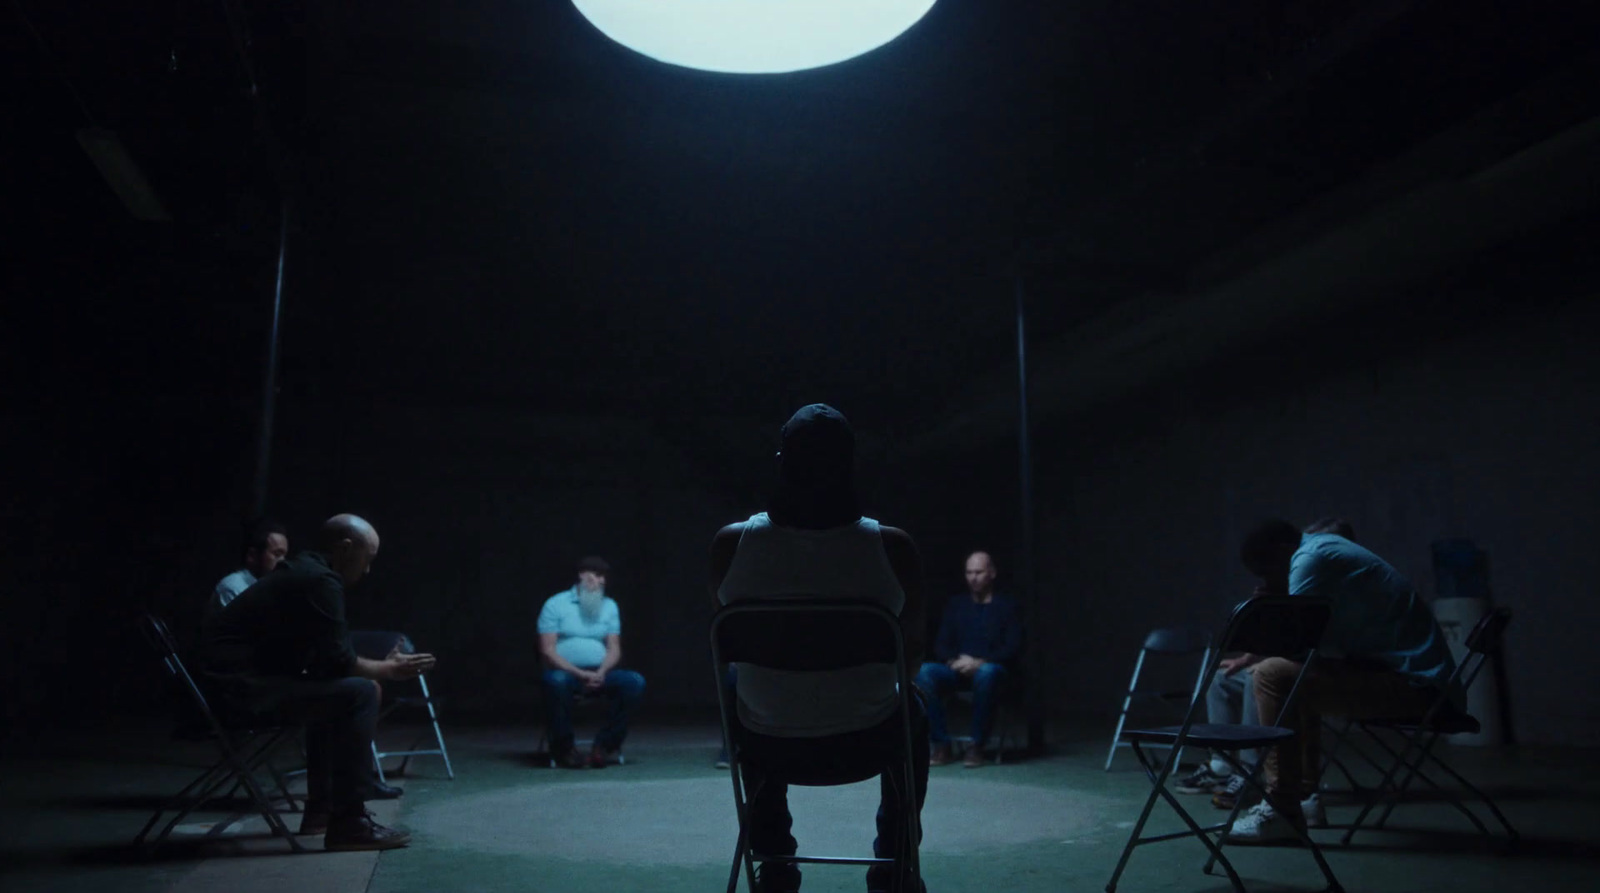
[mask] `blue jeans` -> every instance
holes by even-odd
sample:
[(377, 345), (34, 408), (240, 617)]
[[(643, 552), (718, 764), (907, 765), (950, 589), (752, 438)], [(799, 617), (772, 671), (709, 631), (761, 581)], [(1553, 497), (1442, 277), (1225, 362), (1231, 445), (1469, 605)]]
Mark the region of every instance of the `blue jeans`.
[(974, 747), (982, 748), (987, 740), (997, 695), (1011, 673), (998, 663), (985, 663), (968, 679), (942, 663), (927, 662), (922, 665), (915, 682), (916, 686), (927, 695), (927, 711), (930, 740), (934, 745), (947, 745), (950, 740), (942, 698), (947, 694), (962, 688), (970, 687), (973, 693), (973, 703), (971, 733)]
[[(594, 737), (594, 748), (613, 752), (619, 750), (627, 734), (628, 722), (641, 700), (645, 687), (645, 677), (634, 671), (615, 669), (608, 672), (600, 688), (589, 695), (606, 697), (611, 703), (607, 720)], [(574, 697), (584, 689), (584, 682), (564, 670), (546, 669), (541, 676), (548, 727), (549, 748), (552, 755), (566, 754), (572, 748), (574, 739), (571, 712)]]

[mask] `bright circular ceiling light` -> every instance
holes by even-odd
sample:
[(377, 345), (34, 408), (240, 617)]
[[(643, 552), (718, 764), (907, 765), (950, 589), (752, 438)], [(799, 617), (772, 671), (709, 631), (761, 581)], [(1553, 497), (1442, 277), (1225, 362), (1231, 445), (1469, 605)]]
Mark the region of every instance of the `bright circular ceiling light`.
[(727, 73), (780, 73), (826, 66), (859, 56), (890, 42), (919, 21), (936, 0), (572, 0), (576, 8), (607, 37), (642, 54), (673, 65)]

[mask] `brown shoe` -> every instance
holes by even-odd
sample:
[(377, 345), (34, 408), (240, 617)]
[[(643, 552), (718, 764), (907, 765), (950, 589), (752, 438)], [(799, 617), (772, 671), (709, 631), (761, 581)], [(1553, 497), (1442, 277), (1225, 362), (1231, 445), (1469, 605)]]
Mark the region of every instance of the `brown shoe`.
[(586, 759), (575, 749), (569, 749), (563, 753), (551, 755), (551, 760), (555, 767), (571, 769), (581, 769), (587, 765)]
[(410, 840), (409, 833), (386, 827), (374, 821), (370, 813), (364, 810), (358, 814), (335, 818), (330, 821), (324, 839), (324, 849), (332, 851), (365, 850), (383, 850), (407, 846)]
[(587, 761), (589, 768), (594, 769), (602, 769), (614, 761), (613, 756), (613, 752), (598, 747), (592, 749)]
[(982, 748), (976, 745), (973, 745), (967, 748), (963, 761), (964, 768), (978, 768), (984, 766), (986, 762), (985, 754)]
[(930, 766), (941, 766), (949, 764), (952, 760), (951, 747), (947, 744), (936, 744), (931, 747), (929, 762)]

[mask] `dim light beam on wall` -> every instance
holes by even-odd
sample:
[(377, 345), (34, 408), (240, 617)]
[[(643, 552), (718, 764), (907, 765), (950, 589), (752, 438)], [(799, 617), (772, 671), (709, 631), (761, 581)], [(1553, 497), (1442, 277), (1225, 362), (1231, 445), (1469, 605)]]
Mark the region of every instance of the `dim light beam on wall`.
[(744, 74), (781, 73), (821, 67), (854, 58), (889, 43), (921, 20), (936, 0), (573, 0), (575, 6), (601, 33), (630, 49), (665, 63), (709, 71)]

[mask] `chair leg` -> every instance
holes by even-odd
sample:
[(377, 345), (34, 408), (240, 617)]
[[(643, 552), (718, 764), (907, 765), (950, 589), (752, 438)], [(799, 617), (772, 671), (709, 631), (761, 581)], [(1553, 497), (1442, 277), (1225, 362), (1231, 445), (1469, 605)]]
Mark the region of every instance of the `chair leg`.
[(1436, 755), (1430, 752), (1426, 755), (1433, 763), (1448, 774), (1488, 808), (1507, 833), (1510, 840), (1514, 842), (1520, 838), (1520, 834), (1511, 824), (1492, 798), (1451, 767)]
[(454, 774), (435, 708), (424, 677), (419, 675), (419, 681), (439, 751), (439, 754), (444, 762), (448, 778), (454, 780)]
[(1125, 870), (1133, 851), (1141, 842), (1141, 835), (1158, 798), (1164, 798), (1202, 843), (1223, 866), (1237, 893), (1245, 893), (1245, 888), (1231, 864), (1182, 806), (1165, 788), (1165, 783), (1176, 763), (1176, 750), (1168, 750), (1158, 771), (1138, 742), (1131, 742), (1132, 750), (1152, 783), (1152, 788), (1138, 819), (1135, 823), (1112, 875), (1105, 888), (1108, 893), (1114, 893), (1118, 881)]
[(1121, 736), (1132, 701), (1145, 656), (1145, 651), (1141, 647), (1128, 689), (1118, 719), (1104, 768), (1109, 772), (1121, 740)]

